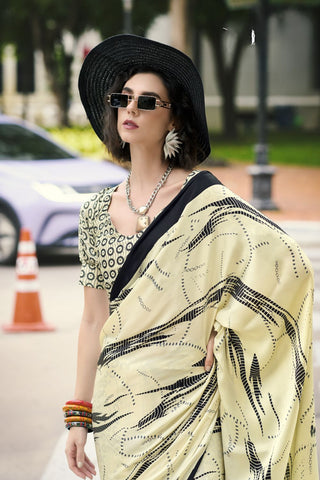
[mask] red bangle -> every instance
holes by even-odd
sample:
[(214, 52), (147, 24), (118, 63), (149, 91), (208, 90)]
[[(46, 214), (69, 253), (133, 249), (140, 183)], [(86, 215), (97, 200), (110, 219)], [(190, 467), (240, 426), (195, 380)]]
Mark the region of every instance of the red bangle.
[(71, 400), (66, 402), (66, 405), (75, 405), (87, 407), (92, 409), (92, 403), (80, 400)]

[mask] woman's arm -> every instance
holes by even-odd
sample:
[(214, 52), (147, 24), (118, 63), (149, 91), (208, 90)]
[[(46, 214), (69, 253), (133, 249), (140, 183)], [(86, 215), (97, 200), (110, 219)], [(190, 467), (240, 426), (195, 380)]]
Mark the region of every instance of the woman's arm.
[[(97, 364), (101, 348), (100, 349), (99, 337), (101, 330), (109, 315), (109, 304), (107, 294), (105, 290), (88, 287), (84, 287), (84, 307), (82, 319), (79, 332), (78, 346), (77, 372), (74, 399), (91, 402), (96, 372)], [(92, 477), (95, 473), (95, 468), (84, 452), (84, 448), (87, 436), (87, 429), (79, 427), (74, 427), (70, 429), (66, 446), (66, 454), (69, 467), (73, 472), (81, 478)]]
[(109, 304), (107, 294), (105, 290), (88, 287), (84, 287), (84, 307), (82, 319), (79, 332), (78, 347), (77, 373), (75, 391), (75, 399), (78, 399), (91, 402), (93, 393), (93, 389), (96, 372), (97, 363), (101, 350), (99, 339), (100, 332), (109, 315)]

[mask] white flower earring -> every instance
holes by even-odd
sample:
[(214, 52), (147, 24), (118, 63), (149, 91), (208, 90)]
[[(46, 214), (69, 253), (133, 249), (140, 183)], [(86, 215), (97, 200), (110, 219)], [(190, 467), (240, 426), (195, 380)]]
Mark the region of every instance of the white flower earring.
[(175, 154), (179, 151), (181, 147), (181, 143), (182, 143), (178, 136), (178, 133), (174, 130), (176, 129), (172, 129), (167, 135), (165, 139), (164, 148), (163, 146), (165, 158), (167, 159), (175, 156)]

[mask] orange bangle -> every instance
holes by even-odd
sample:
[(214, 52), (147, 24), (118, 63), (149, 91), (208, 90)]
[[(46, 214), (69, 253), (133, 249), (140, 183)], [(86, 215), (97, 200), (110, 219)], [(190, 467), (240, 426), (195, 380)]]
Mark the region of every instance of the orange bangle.
[(87, 417), (73, 416), (65, 418), (65, 423), (76, 422), (81, 422), (92, 423), (92, 419)]
[(83, 406), (70, 404), (66, 404), (62, 409), (64, 410), (62, 411), (67, 411), (71, 409), (82, 411), (88, 412), (90, 413), (92, 412), (92, 408), (87, 407)]

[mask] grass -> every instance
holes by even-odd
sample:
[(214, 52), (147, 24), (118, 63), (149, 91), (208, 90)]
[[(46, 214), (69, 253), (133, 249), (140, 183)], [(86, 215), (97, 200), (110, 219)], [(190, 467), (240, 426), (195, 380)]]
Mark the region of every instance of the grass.
[[(268, 159), (270, 164), (279, 165), (292, 165), (320, 167), (320, 136), (318, 132), (305, 132), (301, 130), (294, 130), (290, 131), (273, 131), (268, 134), (268, 146), (269, 150)], [(240, 138), (233, 140), (225, 140), (221, 135), (212, 133), (210, 136), (212, 149), (212, 160), (233, 163), (255, 163), (254, 145), (258, 142), (254, 134), (238, 136)], [(58, 141), (72, 149), (79, 151), (85, 156), (99, 159), (108, 157), (106, 150), (90, 127), (72, 127), (74, 128), (50, 129), (49, 131)]]
[[(320, 167), (320, 138), (319, 133), (296, 131), (287, 132), (273, 131), (268, 134), (268, 157), (269, 163), (277, 165), (292, 165)], [(254, 145), (257, 143), (257, 139), (253, 135), (240, 137), (236, 140), (227, 141), (217, 134), (216, 138), (213, 134), (211, 137), (212, 153), (213, 158), (226, 160), (232, 163), (236, 162), (254, 163), (255, 159)]]

